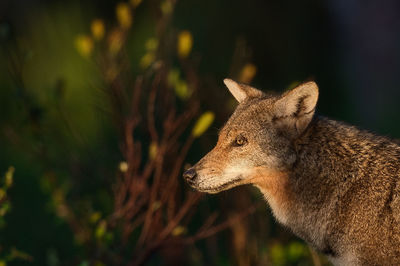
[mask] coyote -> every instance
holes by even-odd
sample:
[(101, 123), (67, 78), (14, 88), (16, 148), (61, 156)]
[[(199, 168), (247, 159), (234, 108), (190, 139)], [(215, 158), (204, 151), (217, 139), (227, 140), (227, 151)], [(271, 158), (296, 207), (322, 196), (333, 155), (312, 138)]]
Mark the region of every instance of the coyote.
[(261, 190), (277, 221), (289, 228), (296, 234), (322, 253), (326, 254), (334, 265), (400, 265), (400, 147), (394, 141), (337, 121), (315, 115), (315, 110), (319, 92), (316, 82), (306, 82), (281, 95), (268, 94), (247, 85), (241, 84), (226, 78), (224, 82), (239, 104), (235, 111), (220, 132), (217, 144), (207, 155), (191, 168), (184, 172), (184, 177), (191, 186), (200, 192), (215, 193), (244, 184), (252, 184)]

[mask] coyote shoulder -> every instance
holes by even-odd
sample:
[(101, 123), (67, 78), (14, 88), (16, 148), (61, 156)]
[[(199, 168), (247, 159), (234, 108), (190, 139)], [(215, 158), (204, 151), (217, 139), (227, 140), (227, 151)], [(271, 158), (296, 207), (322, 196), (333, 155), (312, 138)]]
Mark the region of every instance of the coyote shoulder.
[(316, 115), (315, 110), (318, 97), (318, 88), (315, 82), (306, 82), (281, 95), (270, 95), (247, 85), (237, 83), (227, 78), (225, 84), (239, 103), (237, 108), (220, 132), (217, 144), (210, 152), (195, 165), (184, 173), (184, 177), (192, 187), (202, 192), (215, 193), (243, 184), (252, 184), (260, 189), (271, 208), (274, 215), (279, 222), (288, 227), (297, 235), (328, 256), (335, 265), (400, 265), (400, 146), (388, 138), (375, 135), (347, 124)]

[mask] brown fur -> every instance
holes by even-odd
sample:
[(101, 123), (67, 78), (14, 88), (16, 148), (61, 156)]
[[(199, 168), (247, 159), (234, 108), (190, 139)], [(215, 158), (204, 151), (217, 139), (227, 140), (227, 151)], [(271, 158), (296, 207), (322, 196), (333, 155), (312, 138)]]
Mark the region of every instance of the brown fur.
[(314, 115), (318, 94), (318, 88), (314, 82), (304, 83), (291, 91), (279, 96), (267, 95), (252, 87), (241, 85), (229, 80), (226, 85), (240, 103), (236, 110), (221, 131), (216, 147), (191, 169), (191, 174), (185, 173), (186, 180), (197, 190), (214, 193), (242, 184), (252, 184), (258, 187), (265, 197), (278, 221), (290, 228), (297, 235), (328, 256), (335, 265), (400, 265), (400, 146), (390, 139), (378, 136), (343, 123)]

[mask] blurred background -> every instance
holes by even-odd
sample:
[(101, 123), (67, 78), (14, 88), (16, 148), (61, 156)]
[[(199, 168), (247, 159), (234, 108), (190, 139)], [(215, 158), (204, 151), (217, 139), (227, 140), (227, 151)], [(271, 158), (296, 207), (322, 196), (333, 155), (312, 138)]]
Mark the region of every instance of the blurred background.
[(327, 260), (275, 222), (260, 193), (252, 187), (241, 187), (215, 195), (202, 195), (191, 190), (181, 179), (182, 171), (199, 160), (216, 143), (218, 131), (237, 105), (222, 84), (223, 78), (229, 77), (265, 90), (284, 91), (307, 79), (315, 79), (321, 88), (317, 113), (395, 138), (400, 137), (399, 99), (400, 67), (400, 2), (395, 0), (377, 1), (346, 0), (304, 1), (251, 0), (247, 1), (227, 0), (132, 0), (128, 1), (84, 0), (59, 1), (41, 0), (1, 0), (0, 8), (0, 265), (238, 265), (329, 265)]

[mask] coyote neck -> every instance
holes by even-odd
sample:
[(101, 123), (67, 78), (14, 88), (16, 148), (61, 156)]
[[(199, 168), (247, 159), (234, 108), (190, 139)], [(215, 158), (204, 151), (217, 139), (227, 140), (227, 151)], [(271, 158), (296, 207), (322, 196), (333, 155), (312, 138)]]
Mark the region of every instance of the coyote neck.
[[(356, 257), (363, 253), (368, 253), (368, 248), (364, 247), (354, 239), (364, 239), (368, 236), (369, 245), (383, 246), (389, 243), (388, 239), (392, 239), (393, 235), (387, 229), (395, 222), (400, 225), (398, 210), (396, 206), (389, 206), (397, 193), (392, 191), (399, 187), (400, 165), (400, 147), (394, 142), (387, 138), (374, 135), (343, 123), (323, 118), (315, 118), (307, 131), (296, 143), (297, 159), (292, 168), (279, 183), (283, 184), (279, 193), (267, 187), (258, 186), (270, 204), (277, 219), (293, 230), (293, 232), (310, 243), (319, 250), (333, 257), (350, 259)], [(354, 254), (349, 254), (346, 248), (357, 247)], [(388, 215), (386, 220), (382, 220), (382, 215)], [(362, 228), (358, 232), (352, 228)]]
[[(349, 223), (356, 227), (367, 228), (363, 233), (371, 235), (371, 241), (375, 241), (378, 246), (385, 242), (385, 232), (379, 232), (379, 237), (372, 238), (378, 232), (369, 232), (369, 226), (382, 224), (378, 217), (390, 197), (390, 190), (381, 186), (395, 186), (400, 167), (400, 147), (389, 139), (377, 136), (336, 121), (320, 118), (316, 118), (302, 138), (296, 141), (297, 159), (291, 170), (283, 172), (272, 172), (265, 169), (258, 171), (258, 175), (252, 181), (261, 191), (268, 202), (276, 219), (291, 229), (296, 234), (327, 255), (347, 261), (351, 261), (356, 255), (347, 251), (345, 246), (361, 245), (351, 242), (358, 237), (353, 235)], [(364, 205), (368, 206), (370, 212), (357, 213), (358, 208)], [(373, 193), (378, 188), (388, 192)], [(342, 228), (349, 228), (349, 231), (343, 231)], [(359, 197), (353, 195), (366, 195)]]

